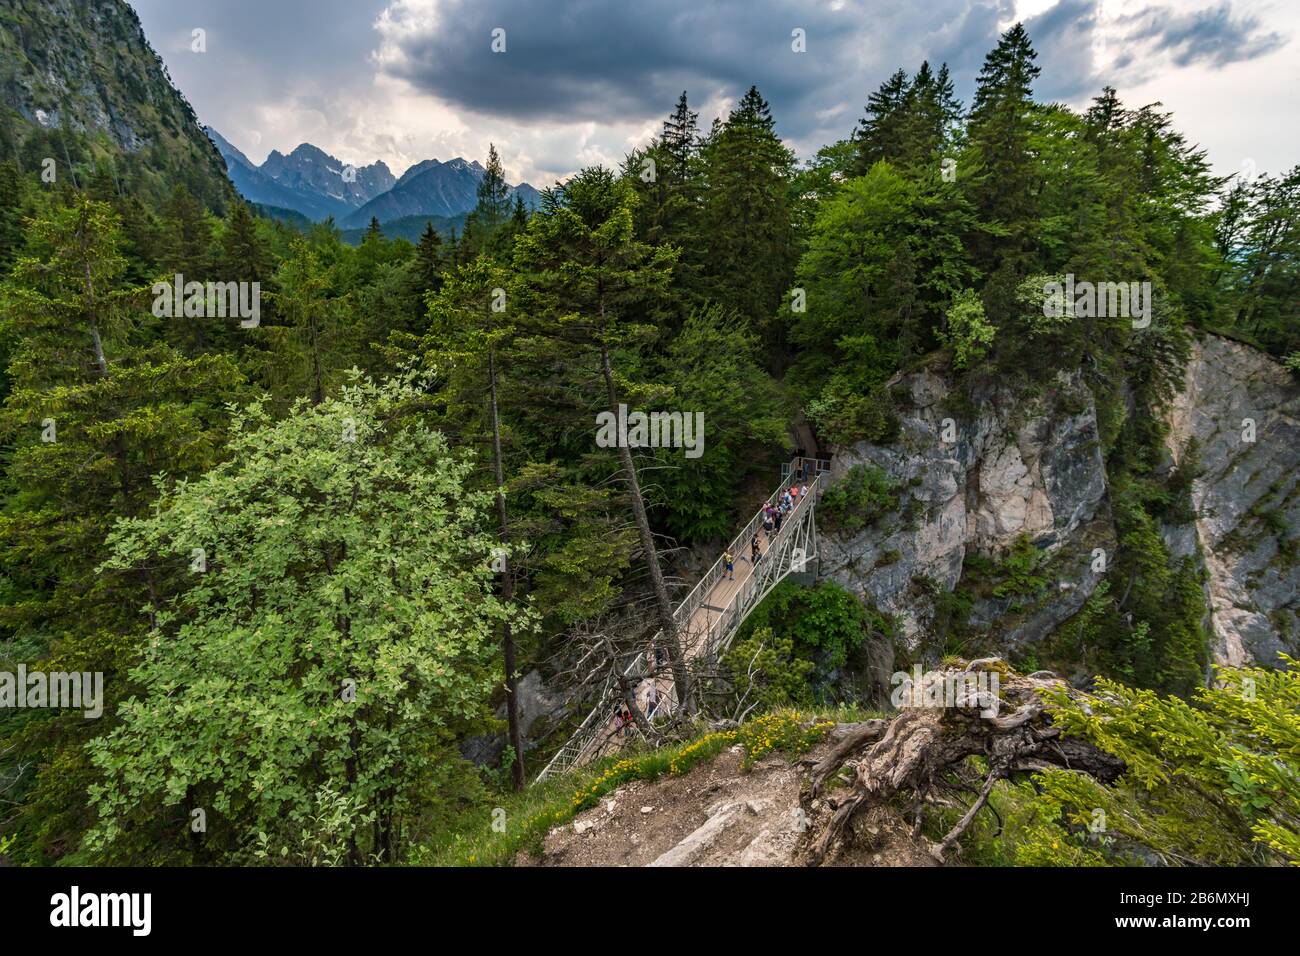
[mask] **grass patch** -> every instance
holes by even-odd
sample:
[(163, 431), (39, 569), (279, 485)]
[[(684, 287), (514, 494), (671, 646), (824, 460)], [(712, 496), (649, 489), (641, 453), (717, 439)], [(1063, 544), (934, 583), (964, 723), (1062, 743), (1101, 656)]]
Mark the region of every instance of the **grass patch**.
[(578, 813), (596, 805), (603, 796), (630, 781), (656, 779), (666, 774), (681, 775), (738, 743), (745, 749), (744, 770), (774, 751), (795, 755), (806, 751), (819, 742), (836, 721), (792, 710), (778, 710), (750, 721), (733, 730), (708, 733), (689, 742), (624, 757), (613, 756), (575, 772), (502, 797), (500, 807), (484, 808), (482, 823), (477, 827), (467, 827), (439, 845), (419, 847), (412, 854), (412, 864), (426, 866), (508, 866), (522, 850), (537, 850), (551, 828), (571, 821)]

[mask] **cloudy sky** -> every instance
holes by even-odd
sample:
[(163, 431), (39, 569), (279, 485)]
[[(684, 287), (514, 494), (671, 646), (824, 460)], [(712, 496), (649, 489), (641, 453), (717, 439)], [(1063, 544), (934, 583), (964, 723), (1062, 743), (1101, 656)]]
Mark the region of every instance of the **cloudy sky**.
[[(1300, 137), (1295, 92), (1300, 82), (1300, 5), (1292, 0), (825, 0), (651, 0), (132, 0), (148, 36), (200, 117), (259, 163), (272, 148), (287, 152), (304, 140), (358, 166), (382, 158), (397, 175), (421, 159), (482, 158), (495, 141), (510, 178), (545, 187), (587, 163), (617, 164), (628, 149), (649, 139), (685, 88), (704, 128), (754, 83), (771, 103), (779, 132), (802, 157), (849, 133), (860, 117), (867, 94), (899, 66), (913, 71), (923, 59), (950, 64), (961, 97), (968, 102), (980, 64), (1001, 30), (1023, 19), (1039, 54), (1038, 96), (1082, 107), (1109, 81), (1130, 107), (1161, 101), (1189, 139), (1202, 145), (1219, 171), (1278, 172), (1300, 162)], [(804, 30), (806, 52), (792, 50), (794, 30)], [(192, 50), (195, 29), (205, 31), (206, 51)], [(504, 52), (493, 52), (494, 35), (504, 39)]]

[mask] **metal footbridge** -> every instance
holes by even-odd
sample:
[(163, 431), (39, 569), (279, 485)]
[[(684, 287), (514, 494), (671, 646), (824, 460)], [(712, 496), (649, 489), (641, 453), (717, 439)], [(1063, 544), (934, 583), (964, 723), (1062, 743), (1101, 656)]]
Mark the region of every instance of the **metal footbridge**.
[[(702, 661), (715, 662), (724, 654), (749, 614), (780, 582), (792, 574), (813, 572), (817, 555), (815, 508), (829, 463), (824, 460), (799, 457), (782, 466), (782, 481), (763, 504), (777, 506), (783, 493), (794, 484), (807, 487), (807, 494), (800, 494), (793, 509), (784, 516), (779, 531), (767, 536), (763, 526), (763, 505), (728, 545), (733, 558), (734, 575), (728, 578), (725, 559), (721, 556), (674, 611), (675, 625), (688, 668)], [(595, 705), (580, 726), (535, 779), (539, 782), (617, 750), (624, 743), (615, 720), (616, 708), (624, 701), (616, 679), (607, 680)], [(664, 719), (678, 703), (670, 668), (656, 668), (654, 648), (662, 647), (662, 629), (632, 655), (622, 673), (636, 685), (635, 698), (639, 709), (651, 720)], [(760, 543), (760, 555), (756, 563), (751, 557), (751, 541), (756, 535)]]

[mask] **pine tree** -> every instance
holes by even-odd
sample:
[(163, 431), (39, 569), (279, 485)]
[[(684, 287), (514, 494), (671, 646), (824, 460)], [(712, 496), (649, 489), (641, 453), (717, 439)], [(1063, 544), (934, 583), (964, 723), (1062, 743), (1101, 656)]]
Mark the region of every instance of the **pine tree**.
[(257, 222), (245, 202), (233, 204), (225, 222), (224, 228), (217, 245), (215, 260), (215, 270), (223, 279), (256, 282), (266, 285), (272, 277), (273, 267), (270, 251), (267, 243), (259, 233)]
[(1002, 35), (996, 48), (988, 54), (979, 75), (968, 130), (976, 172), (968, 180), (972, 202), (979, 218), (1005, 234), (1005, 238), (994, 243), (989, 232), (975, 247), (976, 260), (986, 274), (1002, 267), (1004, 276), (999, 280), (1004, 290), (1032, 267), (1033, 234), (1038, 218), (1038, 179), (1030, 149), (1033, 118), (1032, 83), (1041, 71), (1034, 63), (1036, 56), (1025, 28), (1019, 22)]
[[(498, 538), (501, 548), (494, 563), (501, 601), (508, 607), (515, 602), (516, 570), (509, 553), (513, 544), (510, 516), (506, 501), (506, 467), (503, 417), (510, 413), (503, 405), (503, 375), (508, 375), (519, 330), (506, 297), (499, 297), (509, 281), (503, 269), (484, 256), (458, 270), (429, 302), (430, 330), (418, 349), (425, 367), (440, 369), (445, 395), (455, 410), (449, 414), (460, 420), (462, 438), (480, 421), (489, 439)], [(519, 711), (516, 635), (509, 619), (502, 625), (502, 655), (505, 680), (508, 740), (514, 756), (511, 768), (513, 786), (517, 791), (525, 786), (524, 746)]]
[[(643, 299), (661, 296), (667, 288), (676, 252), (666, 247), (651, 247), (635, 239), (633, 224), (635, 194), (627, 182), (601, 167), (587, 168), (553, 191), (546, 207), (530, 221), (530, 228), (517, 244), (517, 266), (527, 274), (530, 307), (543, 333), (595, 360), (603, 386), (602, 406), (617, 417), (627, 383), (615, 369), (615, 352), (653, 335), (653, 330), (628, 318), (643, 311)], [(671, 664), (679, 701), (688, 712), (693, 706), (690, 679), (638, 473), (631, 449), (620, 441), (617, 454), (650, 580), (657, 616)]]
[(177, 186), (164, 206), (163, 229), (165, 240), (164, 267), (174, 273), (182, 273), (187, 281), (206, 279), (209, 263), (208, 257), (212, 238), (212, 229), (202, 206), (184, 186)]
[(423, 298), (431, 293), (435, 293), (441, 288), (445, 266), (441, 237), (429, 221), (416, 247), (411, 266), (411, 290), (414, 297), (418, 316), (423, 316), (427, 308)]
[(866, 107), (866, 116), (860, 121), (855, 137), (858, 147), (857, 174), (862, 175), (880, 160), (896, 162), (903, 152), (903, 128), (905, 112), (911, 90), (911, 84), (905, 71), (900, 68), (880, 85), (879, 89), (869, 95)]
[(707, 257), (701, 233), (700, 219), (703, 183), (697, 113), (689, 108), (687, 96), (683, 91), (672, 114), (664, 121), (661, 135), (646, 148), (629, 153), (623, 169), (623, 176), (636, 189), (639, 201), (634, 212), (637, 236), (651, 245), (669, 243), (681, 250), (673, 278), (673, 285), (679, 294), (673, 326), (685, 317), (691, 304), (701, 302), (706, 296), (702, 275)]
[(17, 255), (22, 245), (23, 187), (22, 179), (18, 166), (7, 160), (0, 163), (0, 279), (6, 274), (10, 264)]
[(491, 239), (506, 222), (510, 214), (509, 187), (505, 179), (502, 165), (494, 144), (490, 143), (488, 157), (484, 175), (477, 188), (477, 204), (474, 212), (477, 225), (482, 229), (484, 240)]
[(94, 721), (42, 712), (10, 729), (16, 736), (0, 742), (0, 753), (15, 745), (37, 769), (16, 825), (28, 863), (71, 850), (87, 824), (86, 791), (95, 779), (83, 750), (87, 738), (108, 731), (117, 702), (132, 692), (128, 672), (143, 649), (141, 607), (156, 614), (175, 591), (193, 556), (177, 553), (150, 567), (125, 572), (97, 570), (106, 556), (103, 543), (115, 516), (144, 514), (164, 483), (197, 475), (219, 456), (226, 417), (225, 402), (240, 395), (241, 375), (225, 355), (186, 359), (164, 345), (134, 345), (147, 290), (124, 287), (119, 224), (108, 206), (83, 198), (36, 220), (29, 229), (29, 251), (19, 259), (3, 292), (3, 309), (15, 339), (9, 371), (13, 386), (0, 419), (11, 452), (4, 475), (9, 503), (0, 525), (0, 574), (9, 590), (3, 606), (4, 626), (19, 647), (30, 648), (33, 668), (105, 673), (105, 719)]
[(690, 110), (686, 91), (683, 91), (673, 112), (664, 123), (659, 142), (662, 151), (670, 160), (669, 171), (677, 183), (685, 183), (691, 176), (691, 164), (698, 151), (698, 112)]
[(756, 88), (751, 87), (704, 149), (707, 189), (705, 198), (702, 234), (708, 236), (709, 250), (706, 268), (706, 289), (710, 297), (744, 317), (754, 329), (762, 332), (774, 351), (784, 339), (784, 328), (774, 320), (776, 311), (791, 282), (795, 258), (789, 193), (794, 156), (777, 136), (769, 107)]
[(945, 63), (937, 75), (932, 72), (928, 62), (923, 62), (917, 73), (912, 79), (900, 123), (899, 136), (899, 156), (890, 161), (927, 179), (933, 178), (938, 169), (942, 151), (951, 143), (953, 132), (960, 115), (960, 105), (955, 98), (952, 83)]
[(332, 276), (318, 249), (304, 239), (294, 240), (275, 277), (277, 291), (273, 298), (279, 323), (259, 326), (261, 337), (269, 344), (264, 366), (265, 383), (286, 409), (295, 397), (305, 395), (315, 404), (319, 404), (336, 391), (351, 360), (349, 332), (355, 330), (347, 319), (346, 303), (337, 293)]

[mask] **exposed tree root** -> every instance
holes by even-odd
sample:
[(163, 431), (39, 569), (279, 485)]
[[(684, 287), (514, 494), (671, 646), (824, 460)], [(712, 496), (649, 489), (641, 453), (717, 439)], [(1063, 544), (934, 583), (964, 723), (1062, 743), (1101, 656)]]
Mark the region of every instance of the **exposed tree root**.
[(1049, 687), (1065, 687), (1069, 694), (1077, 694), (1054, 676), (1041, 671), (1030, 677), (1015, 675), (998, 659), (986, 659), (926, 675), (896, 718), (865, 722), (811, 770), (808, 799), (816, 797), (827, 781), (847, 766), (853, 773), (853, 781), (843, 794), (837, 793), (835, 813), (807, 847), (807, 865), (819, 865), (840, 839), (852, 818), (866, 807), (881, 806), (900, 796), (910, 795), (914, 836), (920, 839), (926, 802), (951, 806), (953, 794), (974, 789), (961, 776), (965, 759), (977, 755), (986, 758), (989, 769), (973, 801), (951, 831), (928, 851), (941, 863), (986, 804), (998, 780), (1052, 767), (1086, 773), (1109, 784), (1124, 770), (1121, 761), (1080, 740), (1062, 738), (1045, 709), (1040, 691)]

